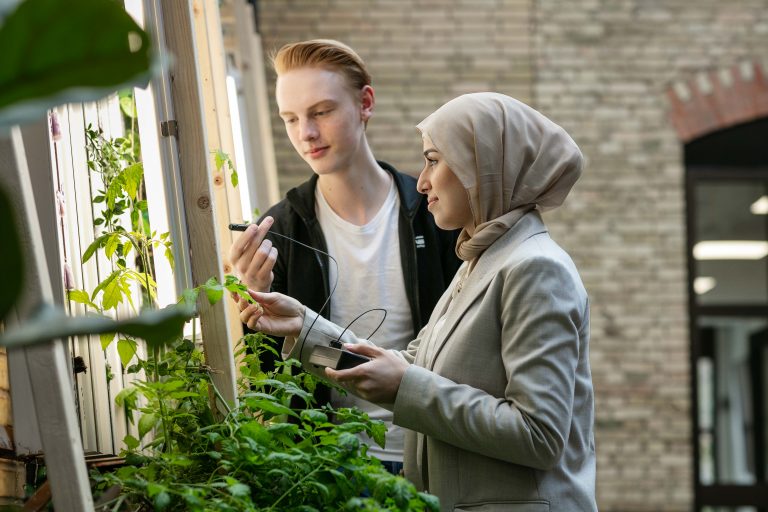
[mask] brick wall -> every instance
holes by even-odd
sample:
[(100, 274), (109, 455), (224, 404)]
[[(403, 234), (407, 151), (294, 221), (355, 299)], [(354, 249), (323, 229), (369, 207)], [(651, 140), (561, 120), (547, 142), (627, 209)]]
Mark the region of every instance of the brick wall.
[[(354, 46), (371, 67), (379, 108), (368, 129), (375, 154), (410, 172), (420, 170), (419, 141), (412, 126), (445, 100), (471, 90), (497, 90), (526, 101), (565, 127), (582, 147), (589, 165), (565, 206), (545, 216), (555, 238), (573, 255), (593, 301), (591, 357), (596, 396), (596, 433), (598, 453), (598, 503), (601, 511), (691, 511), (693, 500), (686, 278), (684, 170), (681, 139), (687, 139), (678, 122), (674, 125), (669, 91), (696, 80), (701, 74), (760, 61), (768, 47), (768, 0), (715, 1), (581, 0), (454, 0), (310, 1), (260, 0), (260, 23), (266, 50), (290, 41), (319, 37), (334, 37)], [(276, 116), (275, 135), (282, 190), (304, 179), (310, 172), (292, 150)]]
[[(376, 97), (376, 111), (368, 126), (369, 141), (376, 156), (411, 174), (418, 174), (422, 167), (421, 142), (415, 125), (445, 101), (465, 92), (494, 89), (527, 101), (531, 98), (532, 67), (529, 30), (531, 13), (528, 0), (474, 0), (454, 1), (450, 10), (443, 9), (445, 2), (434, 0), (265, 0), (259, 0), (260, 27), (265, 51), (276, 50), (285, 43), (312, 38), (334, 38), (351, 45), (369, 65)], [(286, 137), (274, 100), (271, 96), (275, 145), (282, 193), (308, 177), (312, 171), (295, 153)], [(274, 92), (274, 72), (269, 69), (270, 90)]]

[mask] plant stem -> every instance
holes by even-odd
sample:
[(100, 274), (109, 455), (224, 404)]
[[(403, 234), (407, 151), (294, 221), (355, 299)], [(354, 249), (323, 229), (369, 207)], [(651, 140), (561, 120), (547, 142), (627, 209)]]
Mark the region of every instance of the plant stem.
[(302, 484), (306, 480), (315, 473), (322, 469), (322, 466), (321, 466), (314, 469), (308, 473), (292, 486), (285, 492), (270, 506), (269, 510), (274, 510), (277, 505), (296, 488)]

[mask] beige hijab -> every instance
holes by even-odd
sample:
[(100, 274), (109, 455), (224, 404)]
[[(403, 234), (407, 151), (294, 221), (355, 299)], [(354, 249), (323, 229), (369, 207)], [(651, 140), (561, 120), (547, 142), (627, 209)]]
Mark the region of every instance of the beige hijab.
[(428, 135), (449, 166), (467, 190), (476, 229), (471, 237), (464, 228), (459, 237), (456, 250), (459, 257), (466, 261), (474, 260), (489, 246), (515, 224), (521, 217), (534, 208), (544, 211), (560, 206), (583, 170), (583, 157), (578, 147), (565, 130), (532, 108), (506, 95), (488, 92), (462, 95), (445, 104), (416, 126), (423, 134)]

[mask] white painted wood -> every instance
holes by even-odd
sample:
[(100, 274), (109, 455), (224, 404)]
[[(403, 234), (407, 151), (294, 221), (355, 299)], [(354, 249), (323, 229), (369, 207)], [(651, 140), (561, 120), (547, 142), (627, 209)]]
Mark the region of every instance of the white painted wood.
[[(64, 241), (72, 275), (74, 288), (83, 289), (83, 269), (80, 259), (80, 246), (75, 188), (72, 165), (70, 129), (70, 106), (61, 106), (54, 109), (62, 134), (60, 140), (53, 143), (56, 149), (55, 163), (58, 167), (56, 178), (64, 196)], [(79, 415), (84, 449), (86, 452), (99, 451), (96, 423), (94, 419), (94, 402), (92, 381), (94, 376), (93, 364), (91, 363), (87, 337), (75, 337), (72, 341), (72, 354), (83, 358), (87, 371), (76, 376)], [(86, 306), (75, 302), (68, 302), (68, 313), (74, 316), (86, 314)], [(79, 126), (82, 132), (82, 115), (80, 115), (79, 124), (75, 121), (75, 126)]]
[[(162, 135), (162, 123), (176, 119), (171, 91), (170, 72), (157, 73), (150, 82), (149, 91), (154, 102), (155, 124), (153, 131), (159, 133), (157, 140), (160, 164), (157, 175), (151, 179), (162, 182), (163, 187), (157, 189), (158, 194), (162, 189), (171, 239), (173, 243), (175, 293), (174, 298), (183, 291), (194, 287), (193, 282), (189, 249), (190, 245), (181, 179), (178, 139), (172, 134)], [(166, 43), (162, 9), (160, 0), (143, 0), (141, 13), (143, 17), (142, 24), (149, 33), (161, 61), (168, 62), (172, 59)], [(138, 104), (140, 119), (149, 119), (148, 115), (149, 108), (144, 108), (144, 101)], [(130, 10), (138, 18), (138, 8)], [(146, 136), (142, 132), (142, 146)], [(147, 137), (151, 137), (150, 130), (147, 130)]]
[[(48, 158), (49, 148), (47, 125), (46, 119), (34, 123), (22, 128), (22, 136), (28, 140), (26, 156), (34, 203), (38, 208), (42, 238), (40, 248), (46, 259), (46, 264), (49, 270), (49, 282), (52, 292), (52, 301), (60, 306), (64, 303), (58, 241), (56, 235), (56, 212), (51, 169)], [(10, 376), (11, 402), (14, 420), (14, 440), (19, 454), (28, 455), (42, 452), (42, 441), (40, 437), (34, 405), (32, 386), (29, 378), (25, 352), (17, 350), (8, 350), (8, 357)]]
[[(76, 287), (91, 292), (101, 280), (107, 276), (106, 261), (102, 256), (95, 256), (85, 263), (81, 263), (81, 256), (95, 238), (93, 223), (94, 215), (91, 199), (91, 187), (100, 182), (95, 174), (88, 171), (87, 161), (85, 129), (90, 122), (96, 128), (98, 119), (93, 105), (70, 104), (68, 133), (70, 142), (69, 152), (70, 178), (74, 185), (74, 196), (67, 199), (67, 204), (72, 205), (75, 210), (77, 228), (73, 242), (73, 256), (80, 268), (80, 276), (82, 280), (76, 283)], [(89, 409), (92, 413), (97, 439), (96, 451), (103, 453), (115, 453), (110, 412), (110, 398), (106, 381), (106, 363), (99, 336), (81, 337), (82, 351), (88, 355), (89, 375), (92, 399)]]
[[(75, 410), (75, 401), (72, 389), (72, 380), (67, 362), (68, 356), (63, 340), (56, 340), (52, 342), (23, 349), (30, 381), (54, 504), (58, 512), (86, 512), (94, 510)], [(0, 140), (0, 167), (14, 171), (0, 174), (0, 179), (8, 191), (19, 217), (23, 250), (29, 266), (25, 274), (25, 290), (17, 308), (20, 318), (26, 319), (41, 301), (52, 301), (53, 293), (48, 278), (48, 269), (41, 249), (43, 245), (40, 227), (27, 166), (21, 132), (18, 128), (13, 128), (10, 137)]]

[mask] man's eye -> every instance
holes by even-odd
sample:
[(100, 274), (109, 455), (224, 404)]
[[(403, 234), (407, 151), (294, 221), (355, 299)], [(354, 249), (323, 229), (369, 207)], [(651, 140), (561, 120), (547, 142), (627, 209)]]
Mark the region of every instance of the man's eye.
[(284, 123), (287, 124), (293, 124), (296, 122), (296, 118), (286, 118), (285, 120), (284, 118)]

